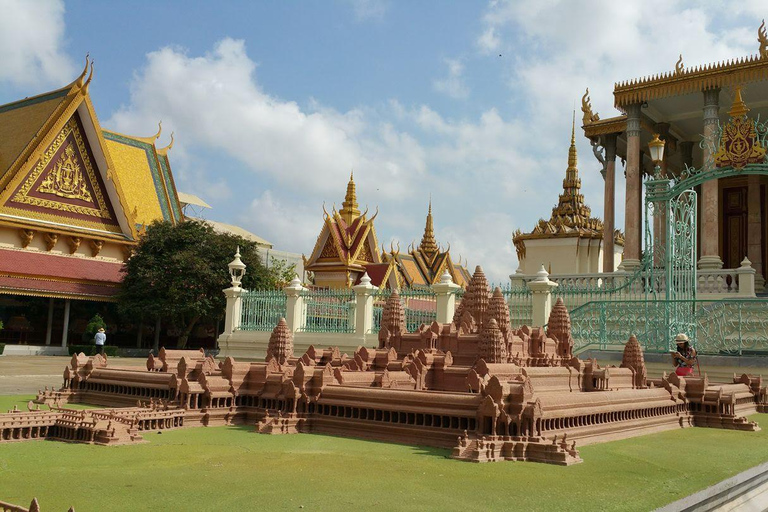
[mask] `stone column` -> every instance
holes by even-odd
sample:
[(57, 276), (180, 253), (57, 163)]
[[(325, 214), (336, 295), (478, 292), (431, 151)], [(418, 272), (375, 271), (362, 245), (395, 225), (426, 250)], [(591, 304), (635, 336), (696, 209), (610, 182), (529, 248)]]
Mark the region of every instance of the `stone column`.
[(640, 103), (627, 105), (627, 144), (626, 177), (625, 224), (625, 237), (624, 256), (621, 266), (622, 270), (632, 272), (640, 267), (640, 254), (642, 229), (640, 212), (642, 195), (640, 149), (640, 136), (641, 132), (640, 119)]
[(765, 285), (765, 280), (762, 274), (762, 232), (763, 228), (761, 220), (761, 177), (758, 175), (750, 175), (748, 178), (748, 216), (747, 237), (748, 245), (747, 256), (756, 272), (755, 279), (755, 285), (757, 292), (762, 292)]
[(603, 238), (603, 265), (602, 272), (607, 273), (611, 273), (615, 271), (614, 246), (615, 218), (615, 174), (616, 146), (617, 134), (607, 134), (605, 140), (605, 153), (606, 168), (604, 184), (604, 212), (603, 221), (604, 225)]
[(225, 323), (223, 334), (228, 335), (239, 329), (241, 324), (242, 310), (242, 297), (245, 291), (244, 289), (239, 286), (233, 286), (224, 290), (223, 291), (226, 297)]
[(533, 327), (541, 327), (548, 323), (549, 316), (552, 308), (551, 297), (551, 290), (559, 285), (548, 279), (548, 273), (542, 264), (540, 269), (537, 273), (537, 278), (527, 283), (528, 288), (532, 291), (532, 321)]
[(54, 299), (52, 296), (49, 300), (49, 304), (47, 321), (46, 336), (45, 344), (47, 346), (51, 345), (54, 309)]
[(360, 335), (371, 334), (373, 327), (373, 308), (374, 296), (379, 288), (371, 284), (371, 280), (366, 271), (362, 277), (359, 284), (353, 287), (356, 299), (355, 316), (355, 334)]
[(61, 347), (67, 347), (68, 329), (69, 325), (70, 311), (70, 299), (65, 299), (64, 315), (63, 324), (63, 329)]
[(294, 333), (306, 326), (306, 311), (302, 294), (308, 290), (302, 286), (301, 282), (297, 275), (283, 290), (286, 296), (286, 322), (290, 330)]
[(432, 289), (436, 295), (436, 321), (441, 324), (452, 322), (455, 311), (455, 301), (456, 293), (461, 287), (453, 282), (450, 273), (446, 270), (442, 275), (439, 283), (432, 285)]
[[(712, 270), (721, 269), (723, 265), (719, 252), (719, 189), (718, 180), (710, 180), (703, 183), (701, 187), (701, 206), (702, 218), (701, 241), (701, 257), (698, 263), (698, 268)], [(705, 140), (711, 141), (717, 129), (719, 114), (719, 88), (704, 91), (703, 126), (703, 133)], [(712, 168), (711, 160), (713, 156), (710, 151), (709, 145), (705, 145), (703, 152), (703, 165), (705, 169)]]

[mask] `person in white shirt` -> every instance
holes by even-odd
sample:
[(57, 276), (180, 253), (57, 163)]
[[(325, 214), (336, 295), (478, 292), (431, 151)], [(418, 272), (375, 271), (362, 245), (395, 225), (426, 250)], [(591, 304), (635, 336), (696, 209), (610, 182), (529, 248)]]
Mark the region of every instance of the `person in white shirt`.
[(105, 328), (99, 328), (97, 333), (95, 335), (95, 342), (97, 353), (102, 354), (104, 353), (104, 347), (106, 340)]

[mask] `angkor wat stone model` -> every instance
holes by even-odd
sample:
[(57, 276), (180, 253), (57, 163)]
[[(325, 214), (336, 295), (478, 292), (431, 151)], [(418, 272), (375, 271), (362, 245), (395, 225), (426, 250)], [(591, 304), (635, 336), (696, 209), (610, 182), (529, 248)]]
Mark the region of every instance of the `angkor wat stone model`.
[[(744, 374), (728, 384), (710, 383), (707, 377), (679, 377), (675, 374), (647, 380), (642, 350), (634, 336), (627, 342), (621, 367), (601, 367), (593, 360), (584, 361), (573, 355), (569, 314), (560, 300), (554, 305), (547, 332), (542, 327), (511, 329), (509, 312), (499, 289), (491, 293), (479, 266), (451, 323), (423, 325), (413, 333), (405, 332), (402, 305), (395, 292), (386, 303), (377, 348), (359, 347), (350, 357), (336, 348), (318, 349), (311, 347), (298, 358), (293, 355), (292, 334), (282, 320), (273, 332), (266, 362), (238, 362), (230, 357), (218, 364), (201, 351), (160, 350), (159, 357), (149, 356), (146, 370), (108, 368), (105, 357), (74, 356), (64, 373), (64, 385), (59, 391), (42, 391), (35, 401), (48, 404), (82, 402), (126, 409), (86, 412), (78, 427), (108, 414), (113, 426), (126, 424), (125, 440), (135, 440), (134, 431), (204, 425), (253, 424), (260, 433), (278, 434), (314, 432), (403, 443), (453, 448), (452, 457), (470, 461), (527, 460), (566, 465), (582, 461), (575, 446), (688, 426), (704, 426), (754, 431), (760, 428), (743, 415), (768, 411), (768, 397), (761, 378)], [(0, 440), (24, 439), (35, 417), (64, 429), (65, 420), (52, 417), (58, 414), (75, 414), (58, 410), (0, 415)], [(104, 438), (88, 433), (82, 440), (93, 442)], [(47, 437), (37, 422), (36, 437)]]

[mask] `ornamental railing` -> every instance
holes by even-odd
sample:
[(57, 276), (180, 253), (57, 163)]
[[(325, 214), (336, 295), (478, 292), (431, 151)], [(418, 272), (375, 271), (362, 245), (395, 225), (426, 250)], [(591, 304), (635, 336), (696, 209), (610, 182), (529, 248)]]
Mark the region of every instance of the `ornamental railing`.
[(694, 346), (699, 353), (711, 355), (768, 355), (768, 299), (753, 299), (730, 298), (718, 300), (651, 300), (629, 301), (594, 301), (586, 303), (570, 312), (575, 352), (591, 348), (601, 350), (621, 350), (631, 335), (635, 335), (646, 352), (666, 353), (672, 348), (674, 335), (678, 327), (667, 323), (668, 318), (686, 317), (693, 320), (678, 330), (684, 333), (692, 327), (693, 332), (687, 332), (693, 341)]
[(260, 291), (249, 291), (244, 293), (242, 299), (242, 303), (240, 329), (252, 331), (272, 331), (282, 317), (283, 319), (286, 315), (286, 296), (282, 290), (262, 290)]
[(329, 333), (349, 333), (354, 332), (355, 318), (355, 295), (352, 289), (320, 289), (303, 292), (304, 305), (306, 318), (303, 326), (299, 327), (298, 332)]

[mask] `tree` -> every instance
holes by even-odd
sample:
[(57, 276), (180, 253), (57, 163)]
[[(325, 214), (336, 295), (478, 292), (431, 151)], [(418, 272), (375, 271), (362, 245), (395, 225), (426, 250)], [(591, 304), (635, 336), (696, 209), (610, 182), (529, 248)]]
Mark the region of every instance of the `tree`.
[(118, 304), (121, 315), (132, 317), (138, 322), (143, 319), (169, 319), (182, 329), (179, 346), (184, 347), (193, 328), (202, 318), (218, 318), (226, 305), (222, 290), (231, 285), (227, 264), (233, 259), (236, 248), (240, 247), (241, 259), (248, 266), (241, 286), (247, 289), (274, 289), (281, 278), (270, 271), (261, 264), (255, 243), (238, 236), (218, 233), (209, 225), (202, 222), (187, 220), (176, 225), (166, 222), (156, 222), (150, 225), (140, 240), (135, 252), (123, 268), (124, 280)]
[(106, 324), (101, 315), (95, 314), (89, 321), (83, 334), (83, 342), (93, 342), (96, 332), (101, 328), (106, 329)]

